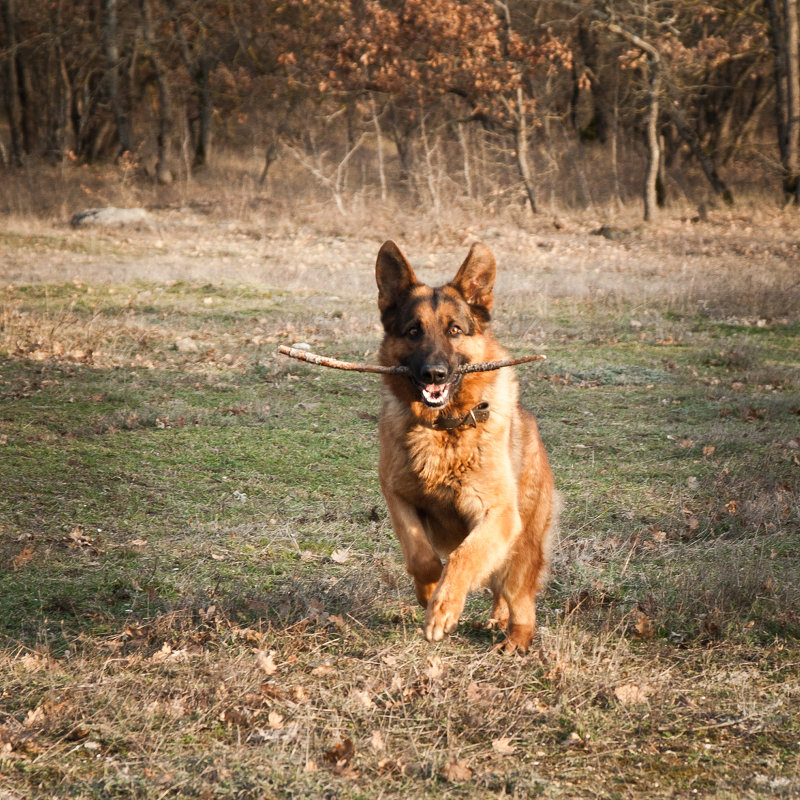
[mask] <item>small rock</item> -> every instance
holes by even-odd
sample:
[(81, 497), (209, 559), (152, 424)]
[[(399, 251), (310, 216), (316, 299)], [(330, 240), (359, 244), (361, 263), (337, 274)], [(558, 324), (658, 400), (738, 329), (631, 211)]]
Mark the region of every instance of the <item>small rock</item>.
[(189, 337), (183, 337), (175, 340), (175, 347), (179, 353), (191, 353), (200, 351), (197, 343)]
[(622, 241), (626, 239), (631, 235), (631, 231), (608, 225), (603, 225), (596, 230), (592, 231), (592, 235), (598, 235), (612, 241)]
[(72, 227), (119, 227), (127, 225), (155, 227), (154, 221), (148, 212), (142, 208), (126, 208), (107, 207), (82, 210), (73, 216), (70, 223)]

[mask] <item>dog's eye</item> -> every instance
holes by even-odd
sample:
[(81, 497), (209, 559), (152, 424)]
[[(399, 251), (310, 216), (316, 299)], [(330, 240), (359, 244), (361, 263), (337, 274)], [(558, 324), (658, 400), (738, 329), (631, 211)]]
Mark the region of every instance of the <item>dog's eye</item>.
[(406, 336), (411, 339), (417, 339), (421, 334), (421, 328), (418, 326), (413, 326), (406, 331)]
[(452, 337), (460, 336), (463, 332), (461, 328), (456, 324), (451, 324), (448, 330), (448, 334)]

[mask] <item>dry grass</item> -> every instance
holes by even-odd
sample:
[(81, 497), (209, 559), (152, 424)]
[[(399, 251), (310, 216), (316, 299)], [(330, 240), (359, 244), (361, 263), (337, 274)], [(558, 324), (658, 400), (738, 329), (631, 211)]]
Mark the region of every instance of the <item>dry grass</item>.
[[(161, 201), (155, 230), (76, 231), (65, 224), (83, 196), (69, 193), (44, 221), (9, 216), (0, 239), (0, 357), (0, 482), (0, 565), (5, 583), (0, 671), (0, 797), (199, 797), (689, 797), (752, 798), (797, 796), (798, 770), (800, 484), (798, 480), (798, 255), (791, 212), (717, 212), (704, 224), (667, 216), (657, 227), (638, 228), (634, 209), (611, 218), (588, 213), (550, 220), (455, 211), (446, 225), (386, 207), (339, 224), (320, 203), (295, 218), (273, 215), (251, 186), (229, 183), (206, 209), (186, 186)], [(565, 520), (533, 654), (508, 659), (491, 651), (501, 636), (485, 628), (488, 598), (472, 597), (457, 635), (437, 647), (426, 643), (374, 477), (376, 385), (283, 362), (274, 355), (275, 344), (302, 340), (329, 354), (369, 358), (377, 344), (373, 268), (377, 247), (388, 236), (399, 240), (425, 280), (448, 280), (474, 237), (486, 240), (500, 260), (498, 335), (515, 348), (548, 352), (547, 367), (520, 372), (525, 402), (537, 412), (566, 502)], [(142, 202), (153, 195), (117, 176), (117, 187), (99, 181), (90, 198)], [(615, 241), (591, 233), (609, 220), (628, 232)]]
[[(24, 774), (35, 776), (59, 796), (283, 796), (287, 794), (361, 796), (532, 796), (670, 796), (676, 791), (697, 796), (792, 796), (798, 788), (792, 777), (793, 719), (800, 684), (785, 645), (760, 648), (727, 645), (685, 650), (677, 659), (672, 645), (643, 647), (616, 630), (593, 634), (571, 621), (544, 625), (537, 655), (507, 660), (467, 642), (434, 649), (422, 642), (412, 617), (399, 634), (364, 623), (361, 614), (327, 614), (317, 603), (310, 616), (287, 627), (241, 628), (212, 607), (158, 617), (148, 624), (129, 626), (104, 640), (75, 640), (62, 658), (51, 658), (44, 647), (3, 654), (7, 712), (1, 733), (7, 766), (15, 776), (11, 796), (26, 796)], [(756, 753), (761, 767), (752, 772)]]

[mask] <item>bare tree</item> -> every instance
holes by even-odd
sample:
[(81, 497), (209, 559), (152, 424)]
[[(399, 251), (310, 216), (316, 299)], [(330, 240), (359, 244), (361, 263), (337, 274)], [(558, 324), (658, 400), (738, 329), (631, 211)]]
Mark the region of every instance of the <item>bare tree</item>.
[[(516, 87), (511, 97), (503, 98), (506, 109), (509, 115), (514, 136), (515, 149), (514, 154), (530, 208), (533, 213), (537, 213), (536, 190), (529, 158), (529, 129), (527, 108), (528, 104), (521, 81)], [(508, 42), (513, 34), (513, 30), (509, 3), (495, 0), (495, 4), (499, 10), (505, 25), (506, 39), (506, 55), (508, 55)]]
[(209, 52), (207, 42), (207, 26), (201, 14), (196, 9), (192, 17), (193, 34), (190, 41), (185, 29), (184, 19), (179, 11), (176, 0), (165, 0), (174, 28), (181, 58), (192, 82), (192, 94), (196, 107), (189, 115), (189, 123), (192, 134), (194, 149), (193, 166), (198, 167), (206, 165), (211, 157), (212, 124), (213, 108), (210, 73), (213, 66), (213, 60)]
[(23, 152), (23, 139), (21, 119), (22, 115), (21, 106), (18, 91), (18, 80), (16, 54), (17, 47), (16, 22), (16, 13), (13, 0), (1, 0), (0, 7), (7, 40), (7, 53), (4, 66), (4, 98), (10, 133), (10, 150), (9, 159), (12, 165), (21, 167)]
[(603, 20), (599, 23), (603, 25), (610, 31), (620, 36), (646, 53), (647, 70), (646, 113), (646, 137), (647, 161), (643, 186), (644, 220), (649, 221), (655, 217), (658, 207), (658, 190), (657, 186), (662, 157), (661, 138), (659, 134), (659, 121), (663, 81), (663, 64), (661, 55), (657, 47), (626, 27), (610, 20)]
[(147, 47), (148, 55), (152, 66), (157, 87), (158, 101), (157, 159), (155, 171), (158, 182), (163, 183), (171, 182), (172, 176), (168, 166), (168, 152), (172, 121), (172, 111), (170, 95), (165, 67), (159, 54), (153, 34), (149, 0), (139, 0), (143, 38)]
[(105, 19), (103, 33), (107, 67), (107, 81), (109, 98), (116, 124), (119, 145), (118, 156), (133, 149), (132, 132), (129, 115), (122, 94), (120, 83), (120, 56), (118, 40), (118, 0), (104, 0)]
[(773, 65), (776, 96), (775, 108), (779, 150), (783, 172), (783, 191), (787, 202), (800, 202), (800, 116), (800, 59), (798, 25), (798, 0), (766, 0), (774, 60)]

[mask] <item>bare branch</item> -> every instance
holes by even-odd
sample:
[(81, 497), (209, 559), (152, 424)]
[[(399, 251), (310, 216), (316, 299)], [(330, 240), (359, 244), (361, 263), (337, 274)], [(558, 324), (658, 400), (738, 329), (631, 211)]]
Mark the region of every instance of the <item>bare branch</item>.
[(343, 370), (382, 374), (397, 374), (404, 375), (409, 374), (408, 368), (400, 366), (390, 367), (379, 365), (371, 365), (355, 362), (344, 361), (312, 353), (307, 351), (282, 345), (277, 349), (280, 354), (316, 365)]
[(466, 374), (476, 372), (492, 371), (506, 367), (509, 367), (542, 360), (546, 360), (547, 356), (543, 354), (534, 355), (494, 361), (478, 363), (467, 364), (460, 367), (456, 370), (458, 374)]
[[(280, 354), (316, 365), (343, 370), (377, 374), (410, 375), (409, 368), (402, 366), (386, 366), (344, 361), (316, 354), (300, 349), (282, 345), (277, 349)], [(460, 375), (476, 372), (490, 371), (546, 359), (546, 355), (539, 354), (530, 356), (487, 362), (467, 364), (457, 368), (456, 373)]]

